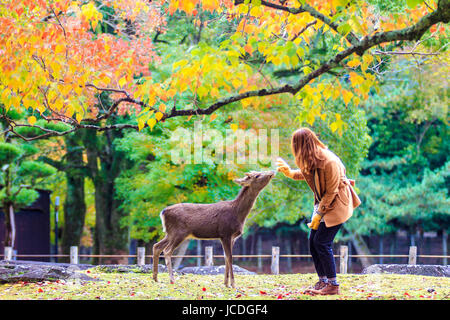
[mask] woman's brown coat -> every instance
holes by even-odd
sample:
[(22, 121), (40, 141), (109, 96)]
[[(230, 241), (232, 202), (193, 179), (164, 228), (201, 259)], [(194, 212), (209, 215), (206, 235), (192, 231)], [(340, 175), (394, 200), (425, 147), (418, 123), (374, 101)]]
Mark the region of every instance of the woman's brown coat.
[(315, 195), (315, 204), (319, 203), (318, 212), (322, 215), (326, 226), (331, 227), (346, 222), (352, 216), (353, 210), (362, 203), (351, 185), (349, 180), (346, 176), (346, 170), (341, 160), (334, 153), (327, 149), (319, 148), (319, 154), (320, 158), (317, 164), (317, 170), (310, 173), (303, 173), (299, 170), (294, 171), (293, 179), (298, 180), (305, 180)]

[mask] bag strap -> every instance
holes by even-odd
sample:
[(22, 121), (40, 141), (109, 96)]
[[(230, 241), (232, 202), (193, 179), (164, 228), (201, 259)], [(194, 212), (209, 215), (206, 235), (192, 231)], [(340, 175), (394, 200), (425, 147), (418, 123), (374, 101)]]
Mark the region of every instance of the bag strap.
[(321, 198), (319, 193), (317, 189), (316, 182), (316, 175), (317, 177), (317, 181), (319, 181), (318, 175), (317, 172), (317, 167), (314, 171), (313, 181), (314, 189), (314, 194), (315, 198), (319, 203), (321, 200)]

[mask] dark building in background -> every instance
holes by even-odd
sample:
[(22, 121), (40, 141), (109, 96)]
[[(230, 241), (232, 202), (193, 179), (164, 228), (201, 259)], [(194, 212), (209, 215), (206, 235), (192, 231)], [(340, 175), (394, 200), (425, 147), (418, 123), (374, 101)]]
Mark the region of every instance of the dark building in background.
[[(18, 254), (51, 254), (50, 231), (50, 197), (51, 191), (43, 190), (36, 190), (40, 193), (38, 199), (29, 206), (15, 212), (16, 232), (15, 249)], [(4, 251), (5, 224), (3, 208), (0, 208), (0, 251), (2, 255)], [(49, 261), (49, 258), (39, 258), (17, 257), (16, 260), (30, 260)]]

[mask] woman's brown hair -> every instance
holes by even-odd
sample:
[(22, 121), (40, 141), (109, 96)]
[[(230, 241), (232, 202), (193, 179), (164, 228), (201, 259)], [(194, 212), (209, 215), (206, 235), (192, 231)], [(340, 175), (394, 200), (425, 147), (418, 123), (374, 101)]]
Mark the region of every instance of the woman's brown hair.
[(313, 131), (308, 128), (300, 128), (293, 133), (291, 142), (292, 152), (295, 158), (295, 162), (298, 167), (304, 172), (309, 173), (313, 171), (317, 166), (317, 160), (321, 158), (319, 158), (319, 147), (326, 148), (326, 146), (319, 140), (317, 136)]

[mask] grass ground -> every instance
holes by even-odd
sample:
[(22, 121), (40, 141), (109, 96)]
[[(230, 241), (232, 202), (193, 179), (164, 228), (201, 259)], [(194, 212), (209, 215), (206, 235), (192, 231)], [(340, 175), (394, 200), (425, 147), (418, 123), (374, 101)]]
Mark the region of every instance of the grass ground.
[(450, 300), (450, 278), (390, 274), (380, 275), (369, 275), (355, 274), (337, 275), (340, 286), (341, 294), (336, 296), (312, 296), (303, 294), (304, 290), (316, 281), (316, 275), (312, 274), (254, 275), (235, 275), (236, 289), (225, 288), (223, 284), (223, 275), (212, 276), (204, 275), (178, 275), (175, 284), (170, 284), (166, 273), (159, 274), (159, 283), (153, 282), (151, 274), (129, 273), (102, 273), (93, 269), (82, 272), (101, 281), (82, 281), (76, 280), (33, 283), (0, 284), (0, 300), (38, 299), (63, 300), (103, 299), (107, 300), (128, 299), (208, 299), (230, 300), (253, 299), (291, 299), (360, 300), (373, 299), (390, 300), (394, 299), (401, 300), (419, 299), (430, 300)]

